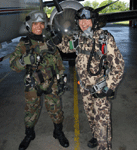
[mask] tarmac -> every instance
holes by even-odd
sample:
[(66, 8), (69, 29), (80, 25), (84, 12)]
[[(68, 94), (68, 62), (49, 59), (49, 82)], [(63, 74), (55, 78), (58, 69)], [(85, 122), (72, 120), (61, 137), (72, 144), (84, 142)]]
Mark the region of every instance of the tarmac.
[[(137, 28), (133, 28), (126, 26), (116, 25), (112, 24), (108, 24), (103, 29), (108, 31), (114, 36), (117, 46), (122, 54), (125, 61), (125, 66), (124, 77), (122, 81), (118, 87), (116, 93), (116, 98), (112, 102), (112, 130), (113, 135), (112, 144), (112, 150), (137, 150), (137, 41)], [(76, 136), (75, 125), (75, 116), (74, 111), (75, 108), (74, 103), (75, 97), (74, 92), (75, 76), (74, 72), (76, 67), (69, 65), (68, 61), (63, 61), (66, 69), (65, 71), (68, 76), (68, 83), (69, 89), (62, 97), (62, 108), (64, 112), (64, 126), (63, 130), (71, 145), (67, 148), (60, 147), (59, 141), (53, 138), (53, 123), (48, 115), (43, 100), (43, 108), (38, 122), (35, 127), (36, 136), (35, 140), (31, 142), (27, 150), (91, 150), (87, 147), (87, 143), (91, 138), (91, 134), (89, 126), (85, 112), (84, 112), (82, 99), (78, 88), (77, 86), (78, 98), (78, 115), (77, 113), (78, 120), (77, 120), (79, 132)], [(0, 62), (0, 150), (18, 150), (19, 144), (23, 139), (25, 135), (24, 122), (24, 107), (25, 103), (23, 77), (25, 72), (17, 73), (11, 70), (9, 66), (9, 59)], [(11, 44), (2, 43), (3, 48), (0, 51), (0, 57), (4, 56), (14, 51), (15, 47), (19, 41), (20, 38), (15, 38)], [(96, 148), (92, 149), (96, 150)]]

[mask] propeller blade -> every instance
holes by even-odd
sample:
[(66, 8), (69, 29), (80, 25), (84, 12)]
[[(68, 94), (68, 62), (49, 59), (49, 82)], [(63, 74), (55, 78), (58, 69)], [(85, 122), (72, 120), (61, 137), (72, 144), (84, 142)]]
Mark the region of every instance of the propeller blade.
[(58, 1), (59, 0), (53, 0), (54, 3), (58, 12), (62, 12), (63, 10), (61, 6)]

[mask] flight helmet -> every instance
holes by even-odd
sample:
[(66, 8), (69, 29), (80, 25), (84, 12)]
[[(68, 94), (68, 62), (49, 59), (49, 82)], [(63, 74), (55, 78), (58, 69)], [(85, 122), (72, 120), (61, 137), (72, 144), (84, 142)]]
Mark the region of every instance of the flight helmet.
[(117, 3), (115, 2), (120, 1), (118, 0), (114, 2), (112, 2), (104, 6), (94, 9), (93, 8), (88, 6), (80, 8), (76, 13), (75, 17), (77, 25), (78, 25), (78, 20), (81, 19), (91, 19), (92, 21), (93, 27), (92, 25), (92, 30), (94, 30), (98, 28), (99, 27), (98, 24), (99, 20), (98, 22), (99, 18), (99, 13), (98, 15), (99, 11), (100, 11), (112, 4)]
[(75, 18), (78, 25), (78, 20), (81, 19), (91, 19), (92, 21), (92, 25), (93, 23), (92, 29), (97, 28), (97, 25), (98, 21), (97, 23), (98, 17), (98, 13), (94, 11), (95, 10), (91, 7), (88, 6), (84, 7), (83, 7), (79, 9), (76, 13), (76, 17)]
[(32, 23), (35, 22), (44, 22), (45, 24), (45, 29), (47, 26), (48, 22), (48, 18), (46, 14), (47, 13), (42, 12), (44, 11), (35, 10), (37, 11), (33, 11), (29, 13), (26, 17), (26, 28), (30, 33), (32, 30)]

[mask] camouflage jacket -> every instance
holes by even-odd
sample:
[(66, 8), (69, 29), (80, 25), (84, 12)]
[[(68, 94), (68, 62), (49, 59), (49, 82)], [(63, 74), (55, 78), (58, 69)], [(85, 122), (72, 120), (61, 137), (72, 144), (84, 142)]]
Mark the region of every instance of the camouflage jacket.
[[(107, 47), (107, 51), (106, 55), (108, 63), (108, 67), (112, 70), (110, 70), (106, 79), (106, 82), (109, 89), (115, 90), (115, 89), (122, 78), (123, 77), (124, 69), (124, 61), (122, 56), (118, 48), (117, 47), (113, 36), (108, 32)], [(103, 80), (104, 70), (103, 68), (100, 74), (96, 76), (92, 76), (88, 73), (87, 68), (87, 66), (90, 55), (82, 53), (79, 52), (77, 56), (75, 61), (78, 75), (79, 75), (81, 81), (85, 88), (92, 88), (92, 86), (99, 82)], [(84, 36), (83, 37), (81, 32), (79, 35), (79, 43), (78, 47), (80, 50), (87, 51), (92, 51), (93, 44), (93, 40), (94, 38), (95, 40), (95, 47), (94, 51), (96, 52), (100, 51), (100, 48), (99, 35), (104, 32), (102, 29), (101, 29), (94, 31), (93, 39), (91, 39)], [(76, 52), (76, 50), (70, 48), (70, 41), (74, 40), (73, 39), (72, 37), (65, 36), (62, 41), (64, 41), (62, 43), (58, 45), (58, 46), (62, 52), (67, 53)], [(95, 74), (99, 69), (99, 67), (101, 56), (100, 56), (98, 60), (97, 58), (93, 56), (90, 65), (90, 71)]]
[[(65, 69), (63, 63), (62, 64), (62, 59), (59, 52), (55, 46), (54, 48), (54, 52), (50, 53), (50, 50), (48, 49), (47, 42), (42, 43), (41, 41), (36, 41), (31, 39), (31, 42), (32, 44), (30, 48), (34, 48), (34, 54), (39, 55), (41, 54), (42, 56), (42, 60), (38, 66), (38, 68), (36, 64), (33, 64), (32, 67), (33, 72), (32, 76), (33, 76), (35, 80), (35, 84), (37, 85), (41, 85), (40, 80), (37, 73), (36, 72), (36, 68), (41, 71), (44, 81), (44, 83), (42, 83), (42, 89), (46, 89), (48, 86), (48, 80), (52, 78), (53, 76), (53, 71), (61, 77), (63, 74)], [(21, 57), (26, 55), (26, 49), (25, 42), (21, 40), (20, 41), (16, 48), (15, 47), (15, 51), (11, 54), (10, 59), (10, 68), (15, 71), (18, 72), (22, 71), (22, 70), (26, 69), (26, 65), (22, 65), (19, 60), (20, 60)]]

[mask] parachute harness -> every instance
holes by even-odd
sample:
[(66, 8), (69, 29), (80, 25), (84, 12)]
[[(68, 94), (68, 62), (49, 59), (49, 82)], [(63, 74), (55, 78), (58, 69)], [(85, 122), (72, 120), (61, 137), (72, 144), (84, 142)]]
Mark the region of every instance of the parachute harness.
[[(106, 78), (109, 72), (108, 63), (106, 58), (107, 48), (108, 32), (106, 29), (101, 35), (100, 33), (99, 40), (100, 46), (100, 50), (98, 52), (94, 52), (95, 48), (95, 39), (93, 39), (93, 47), (91, 53), (90, 51), (90, 56), (88, 61), (87, 68), (88, 73), (92, 76), (96, 76), (100, 74), (103, 68), (104, 70), (104, 76), (99, 79), (103, 78), (105, 79), (101, 81), (94, 85), (93, 86), (91, 89), (88, 89), (83, 86), (85, 85), (83, 85), (81, 80), (79, 79), (80, 80), (79, 85), (80, 83), (81, 87), (88, 91), (92, 94), (98, 94), (95, 92), (102, 90), (103, 88), (103, 92), (107, 93), (108, 89), (106, 82)], [(100, 55), (101, 57), (99, 67), (99, 71), (96, 73), (95, 74), (90, 71), (92, 58), (94, 56), (98, 56), (98, 59)], [(96, 96), (99, 97), (99, 94)], [(85, 54), (87, 54), (86, 52)]]
[[(35, 80), (33, 76), (32, 75), (34, 72), (37, 73), (38, 77), (40, 81), (40, 83), (44, 83), (44, 80), (43, 75), (40, 69), (38, 68), (40, 64), (43, 60), (43, 53), (48, 51), (46, 50), (43, 50), (43, 52), (42, 50), (38, 56), (37, 54), (36, 61), (35, 65), (37, 66), (31, 65), (27, 65), (26, 68), (26, 75), (25, 80), (26, 78), (25, 85), (25, 90), (26, 92), (29, 91), (30, 86), (31, 87), (35, 87), (36, 90), (37, 88), (37, 93), (39, 96), (43, 93), (42, 92), (39, 88), (35, 83)], [(34, 54), (32, 53), (35, 51), (36, 53), (35, 48), (30, 48), (32, 45), (30, 38), (27, 36), (26, 38), (22, 38), (21, 41), (24, 41), (26, 49), (26, 54), (30, 53), (33, 57)], [(54, 77), (50, 79), (50, 81), (51, 81), (49, 86), (46, 91), (44, 91), (45, 94), (49, 94), (49, 91), (51, 91), (51, 87), (52, 87), (55, 74), (56, 74), (55, 71), (54, 67), (55, 69), (55, 67), (52, 62), (50, 58), (50, 57), (48, 59), (48, 56), (50, 56), (52, 54), (52, 52), (46, 56), (48, 60), (51, 64), (51, 69), (53, 76)], [(35, 68), (36, 69), (35, 71), (31, 68)]]

